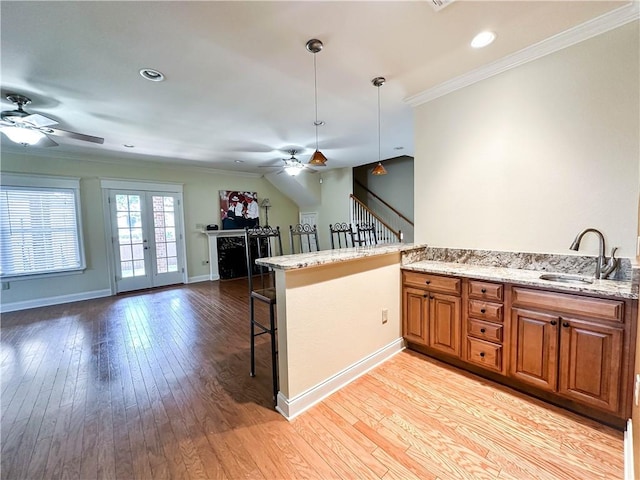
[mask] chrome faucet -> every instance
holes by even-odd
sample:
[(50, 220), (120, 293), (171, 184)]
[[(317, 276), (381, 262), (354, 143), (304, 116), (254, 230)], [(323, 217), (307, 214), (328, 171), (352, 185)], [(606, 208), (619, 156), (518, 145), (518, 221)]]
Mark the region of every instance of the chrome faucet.
[(611, 252), (611, 256), (608, 260), (605, 254), (605, 240), (603, 235), (599, 230), (592, 228), (586, 228), (577, 235), (569, 248), (574, 251), (578, 251), (582, 238), (587, 232), (592, 232), (598, 235), (599, 239), (599, 254), (597, 260), (595, 272), (595, 279), (604, 279), (618, 267), (618, 259), (615, 258), (615, 253), (617, 247), (613, 248)]

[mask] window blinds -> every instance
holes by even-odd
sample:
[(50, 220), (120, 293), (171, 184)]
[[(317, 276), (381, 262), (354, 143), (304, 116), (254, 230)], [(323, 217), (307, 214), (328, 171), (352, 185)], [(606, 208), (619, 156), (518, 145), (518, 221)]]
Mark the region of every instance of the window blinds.
[(81, 269), (84, 265), (79, 234), (79, 224), (77, 214), (77, 189), (69, 188), (34, 187), (18, 187), (1, 185), (0, 193), (0, 276), (5, 277), (61, 272)]

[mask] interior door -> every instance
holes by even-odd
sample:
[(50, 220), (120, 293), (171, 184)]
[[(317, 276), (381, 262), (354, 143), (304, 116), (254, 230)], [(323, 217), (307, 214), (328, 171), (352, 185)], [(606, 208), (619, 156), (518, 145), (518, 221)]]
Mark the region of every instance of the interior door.
[(170, 192), (151, 192), (127, 190), (113, 190), (108, 193), (111, 215), (113, 253), (116, 289), (117, 293), (160, 286), (183, 283), (184, 258), (180, 235), (182, 216), (178, 194)]

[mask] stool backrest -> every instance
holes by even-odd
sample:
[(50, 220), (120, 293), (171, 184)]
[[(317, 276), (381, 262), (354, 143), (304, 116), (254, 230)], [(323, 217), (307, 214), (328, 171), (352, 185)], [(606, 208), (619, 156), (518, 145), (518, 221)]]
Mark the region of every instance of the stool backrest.
[(363, 246), (376, 245), (377, 243), (376, 233), (374, 224), (362, 223), (357, 224), (357, 241), (359, 246)]
[(335, 224), (330, 224), (331, 244), (331, 249), (340, 248), (346, 248), (356, 246), (353, 229), (351, 223), (337, 223)]
[(304, 224), (297, 224), (289, 227), (291, 253), (306, 253), (320, 250), (319, 245), (317, 228), (316, 225)]
[[(247, 265), (249, 290), (260, 289), (264, 289), (273, 285), (273, 271), (268, 267), (254, 264), (256, 259), (278, 256), (282, 255), (282, 244), (280, 230), (279, 226), (275, 227), (265, 226), (259, 226), (252, 228), (247, 227), (245, 230), (245, 245)], [(257, 282), (255, 277), (259, 277)]]

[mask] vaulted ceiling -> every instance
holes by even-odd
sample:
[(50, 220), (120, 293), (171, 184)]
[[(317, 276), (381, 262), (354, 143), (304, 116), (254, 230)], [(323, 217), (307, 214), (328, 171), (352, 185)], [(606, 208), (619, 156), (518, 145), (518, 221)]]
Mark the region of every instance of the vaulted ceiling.
[[(3, 98), (9, 93), (19, 93), (33, 99), (24, 109), (57, 120), (60, 128), (105, 138), (103, 145), (56, 137), (59, 147), (25, 147), (11, 143), (1, 134), (3, 151), (22, 151), (27, 148), (38, 154), (85, 158), (90, 155), (125, 161), (133, 159), (263, 173), (265, 165), (279, 165), (293, 147), (305, 163), (315, 148), (313, 55), (304, 48), (310, 38), (322, 39), (325, 48), (317, 54), (318, 118), (327, 124), (318, 128), (320, 150), (328, 157), (327, 168), (362, 165), (378, 160), (377, 91), (370, 80), (379, 75), (388, 81), (380, 90), (381, 118), (381, 159), (413, 154), (413, 110), (406, 100), (630, 3), (615, 1), (455, 1), (437, 11), (431, 1), (353, 2), (259, 2), (255, 1), (205, 2), (109, 2), (35, 2), (1, 1), (2, 111), (15, 108)], [(475, 51), (468, 43), (481, 30), (493, 30), (498, 37), (491, 46)], [(149, 82), (138, 73), (143, 68), (159, 69), (166, 77), (163, 82)]]

